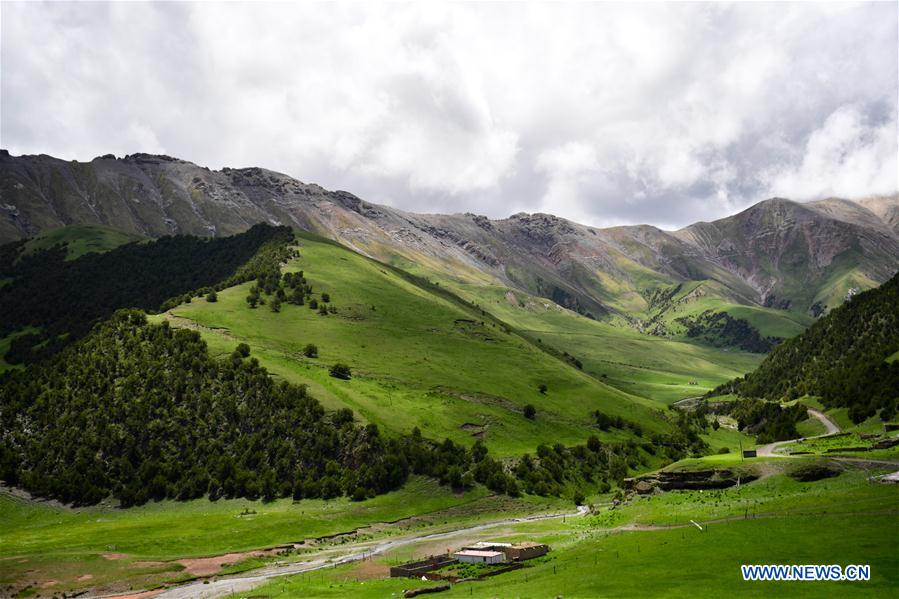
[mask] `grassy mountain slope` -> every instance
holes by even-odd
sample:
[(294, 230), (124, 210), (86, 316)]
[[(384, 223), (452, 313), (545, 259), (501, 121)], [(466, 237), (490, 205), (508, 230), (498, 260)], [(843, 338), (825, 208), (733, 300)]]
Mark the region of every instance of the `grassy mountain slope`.
[[(309, 384), (313, 394), (329, 407), (349, 407), (366, 419), (392, 431), (408, 431), (417, 426), (426, 437), (470, 442), (481, 437), (493, 452), (504, 455), (532, 452), (538, 443), (579, 443), (595, 432), (589, 412), (596, 410), (640, 423), (648, 432), (667, 429), (667, 424), (656, 413), (660, 404), (610, 387), (549, 353), (481, 311), (433, 287), (416, 283), (406, 275), (332, 243), (308, 236), (300, 242), (300, 258), (291, 260), (285, 271), (303, 270), (315, 294), (328, 293), (338, 313), (324, 316), (306, 306), (283, 305), (277, 314), (264, 305), (251, 310), (245, 301), (249, 283), (220, 292), (216, 303), (196, 302), (176, 307), (167, 315), (175, 325), (198, 327), (213, 350), (230, 351), (238, 340), (248, 343), (263, 365), (287, 380)], [(351, 365), (354, 375), (350, 382), (329, 377), (328, 368), (337, 361)], [(307, 343), (318, 345), (319, 355), (313, 359), (301, 355)], [(526, 419), (521, 412), (528, 403), (538, 409), (535, 420)], [(545, 395), (537, 391), (540, 383), (549, 387)]]
[(507, 287), (463, 284), (440, 278), (440, 286), (452, 286), (466, 299), (480, 305), (530, 338), (567, 352), (582, 362), (583, 371), (629, 394), (640, 396), (663, 405), (685, 398), (702, 394), (732, 377), (751, 370), (760, 362), (762, 355), (739, 351), (724, 351), (684, 339), (642, 334), (626, 323), (592, 320), (542, 298), (515, 291)]

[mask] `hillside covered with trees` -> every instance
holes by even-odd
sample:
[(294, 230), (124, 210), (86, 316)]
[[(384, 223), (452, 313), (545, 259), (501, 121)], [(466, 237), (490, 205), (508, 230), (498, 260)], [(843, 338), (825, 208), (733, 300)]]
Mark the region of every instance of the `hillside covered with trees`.
[(87, 505), (113, 495), (125, 506), (166, 498), (235, 497), (272, 499), (283, 496), (332, 498), (344, 494), (360, 500), (400, 487), (411, 473), (431, 476), (459, 490), (481, 483), (496, 492), (516, 495), (523, 490), (543, 495), (563, 495), (583, 483), (621, 479), (645, 454), (635, 442), (602, 444), (594, 436), (586, 446), (538, 446), (535, 459), (525, 456), (513, 470), (488, 456), (487, 448), (479, 442), (469, 449), (445, 439), (441, 444), (424, 438), (417, 432), (388, 439), (374, 425), (358, 426), (350, 409), (328, 412), (300, 386), (275, 382), (250, 354), (250, 348), (241, 343), (227, 360), (215, 360), (196, 331), (171, 328), (166, 322), (150, 325), (141, 311), (121, 310), (82, 339), (47, 360), (5, 373), (0, 380), (0, 479), (39, 495)]
[(734, 392), (744, 397), (764, 398), (769, 400), (792, 399), (805, 395), (819, 396), (827, 407), (848, 407), (850, 417), (857, 423), (879, 412), (884, 421), (895, 417), (899, 400), (899, 361), (888, 359), (899, 351), (899, 274), (880, 287), (860, 294), (823, 317), (802, 334), (777, 346), (755, 371), (719, 387), (713, 394)]
[(26, 241), (0, 246), (0, 281), (6, 281), (0, 288), (0, 338), (31, 326), (31, 332), (17, 336), (13, 341), (6, 360), (12, 363), (32, 362), (52, 354), (87, 333), (91, 327), (120, 308), (139, 308), (150, 312), (185, 301), (205, 287), (220, 289), (274, 272), (279, 277), (278, 264), (288, 257), (293, 236), (290, 228), (258, 224), (244, 233), (230, 237), (209, 239), (189, 236), (169, 236), (145, 243), (130, 243), (104, 253), (90, 253), (73, 260), (67, 260), (67, 247), (60, 245), (32, 253), (23, 251)]

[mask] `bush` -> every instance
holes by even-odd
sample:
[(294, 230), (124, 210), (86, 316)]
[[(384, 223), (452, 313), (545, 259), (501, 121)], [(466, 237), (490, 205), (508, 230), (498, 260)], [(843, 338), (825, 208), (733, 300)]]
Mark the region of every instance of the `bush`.
[(260, 295), (259, 288), (254, 285), (250, 290), (249, 295), (245, 298), (250, 308), (256, 308), (260, 301)]
[(336, 363), (330, 368), (329, 373), (332, 377), (344, 380), (350, 380), (351, 376), (351, 370), (349, 366), (345, 364), (341, 363)]
[(536, 413), (536, 408), (531, 404), (527, 404), (524, 408), (523, 415), (527, 418), (532, 420), (535, 419)]
[(576, 491), (573, 497), (573, 502), (574, 500), (575, 505), (579, 506), (584, 504), (585, 498), (584, 494), (580, 491)]
[(213, 303), (217, 302), (217, 294), (214, 289), (207, 294), (206, 299), (207, 302)]
[(328, 293), (322, 293), (321, 296), (321, 301), (324, 302), (330, 302), (330, 297)]
[(542, 394), (546, 394), (548, 389), (547, 385), (541, 383), (538, 387), (538, 391)]
[(308, 358), (314, 358), (318, 357), (318, 349), (316, 345), (312, 344), (307, 344), (303, 350), (303, 355)]
[(727, 447), (721, 447), (717, 452), (719, 455), (728, 454), (730, 453), (730, 449)]

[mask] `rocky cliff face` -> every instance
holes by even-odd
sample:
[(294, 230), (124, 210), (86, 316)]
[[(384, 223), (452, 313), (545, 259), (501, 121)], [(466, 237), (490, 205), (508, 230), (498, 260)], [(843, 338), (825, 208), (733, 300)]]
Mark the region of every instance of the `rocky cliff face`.
[(818, 286), (843, 270), (859, 269), (859, 275), (879, 283), (889, 279), (896, 271), (899, 258), (899, 237), (893, 229), (876, 215), (862, 206), (845, 200), (828, 200), (802, 204), (779, 198), (761, 202), (738, 214), (710, 223), (696, 223), (673, 234), (696, 247), (709, 259), (746, 282), (755, 290), (759, 301), (768, 306), (786, 308), (797, 302), (809, 305), (816, 294)]
[(649, 308), (646, 298), (656, 289), (688, 280), (717, 280), (736, 303), (757, 303), (781, 308), (808, 309), (821, 294), (821, 289), (839, 279), (846, 286), (872, 286), (889, 278), (899, 267), (899, 200), (894, 196), (857, 203), (834, 199), (804, 205), (781, 199), (767, 200), (731, 217), (669, 233), (647, 225), (596, 229), (547, 214), (518, 214), (496, 221), (475, 214), (419, 215), (369, 203), (345, 191), (329, 191), (262, 168), (210, 170), (176, 158), (139, 154), (123, 157), (104, 156), (82, 164), (41, 155), (16, 157), (0, 152), (0, 241), (10, 241), (69, 224), (102, 224), (152, 237), (170, 234), (221, 236), (243, 231), (258, 222), (289, 225), (330, 237), (373, 257), (411, 266), (424, 264), (458, 278), (510, 286), (551, 299), (564, 306), (597, 317), (611, 311), (638, 311)]

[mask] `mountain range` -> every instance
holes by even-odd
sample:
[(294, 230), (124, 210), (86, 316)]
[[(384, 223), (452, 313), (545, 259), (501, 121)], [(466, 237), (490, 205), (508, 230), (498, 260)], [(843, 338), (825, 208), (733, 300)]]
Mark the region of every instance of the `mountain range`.
[(117, 158), (109, 154), (87, 162), (67, 161), (43, 155), (16, 157), (0, 150), (0, 242), (10, 241), (71, 224), (102, 224), (127, 233), (153, 238), (173, 234), (224, 236), (244, 231), (257, 222), (289, 225), (333, 239), (363, 254), (420, 274), (441, 277), (451, 282), (492, 284), (538, 296), (592, 318), (622, 318), (647, 331), (665, 332), (675, 325), (670, 317), (678, 304), (710, 296), (726, 305), (773, 309), (799, 318), (819, 315), (854, 293), (882, 284), (899, 269), (899, 196), (883, 196), (854, 201), (836, 198), (804, 203), (778, 198), (764, 200), (737, 214), (711, 222), (699, 222), (671, 232), (647, 225), (594, 228), (551, 215), (519, 213), (498, 221), (472, 213), (447, 215), (417, 214), (367, 202), (346, 191), (332, 191), (262, 168), (212, 170), (169, 156), (138, 154)]

